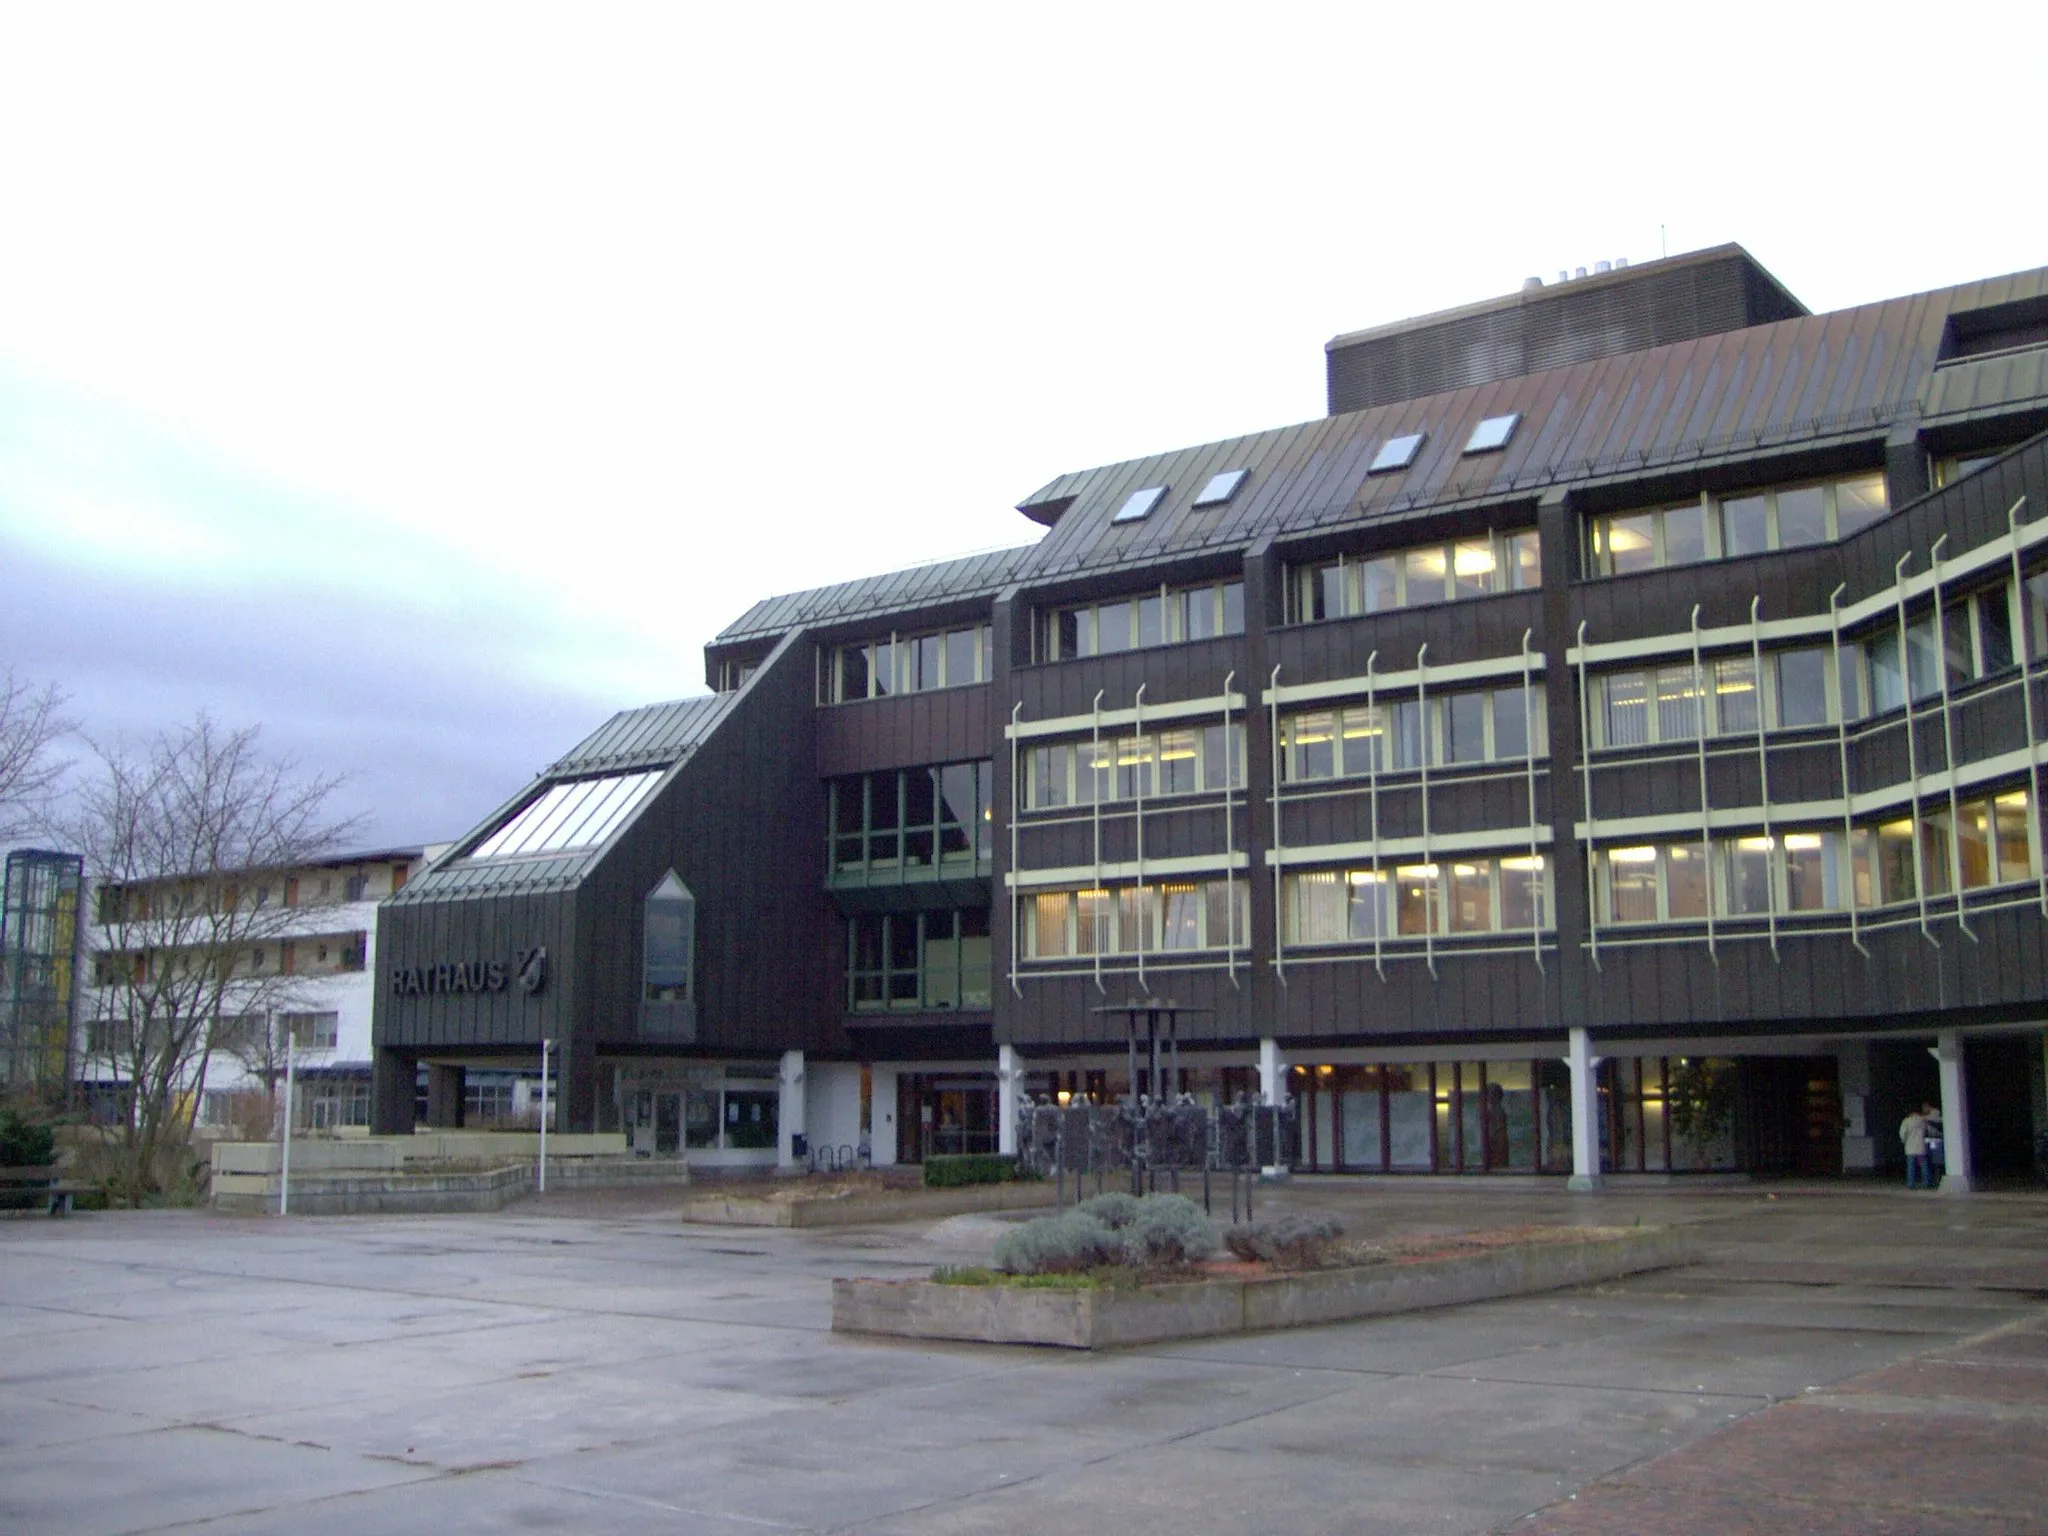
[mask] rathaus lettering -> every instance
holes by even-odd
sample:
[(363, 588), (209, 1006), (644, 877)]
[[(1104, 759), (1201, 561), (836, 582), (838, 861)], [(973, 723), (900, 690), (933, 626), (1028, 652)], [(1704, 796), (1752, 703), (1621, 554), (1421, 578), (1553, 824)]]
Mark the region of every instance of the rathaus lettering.
[(508, 983), (509, 968), (502, 962), (471, 961), (415, 967), (399, 967), (392, 972), (392, 990), (394, 995), (471, 994), (504, 991)]

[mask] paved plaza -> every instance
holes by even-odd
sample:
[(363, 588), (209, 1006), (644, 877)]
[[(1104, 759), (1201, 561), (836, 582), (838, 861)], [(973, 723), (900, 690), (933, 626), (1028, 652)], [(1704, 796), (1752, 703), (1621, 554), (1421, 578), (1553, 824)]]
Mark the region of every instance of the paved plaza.
[(717, 1229), (680, 1223), (674, 1189), (548, 1196), (493, 1216), (280, 1220), (166, 1212), (0, 1220), (0, 1529), (12, 1533), (172, 1530), (323, 1533), (515, 1531), (748, 1533), (1247, 1532), (2048, 1531), (2048, 1197), (1755, 1187), (1574, 1197), (1552, 1187), (1299, 1180), (1261, 1208), (1336, 1209), (1358, 1235), (1539, 1222), (1690, 1222), (1704, 1239), (1702, 1264), (1598, 1287), (1314, 1329), (1089, 1356), (1019, 1349), (861, 1341), (828, 1332), (831, 1275), (910, 1275), (987, 1251), (989, 1218), (835, 1231)]

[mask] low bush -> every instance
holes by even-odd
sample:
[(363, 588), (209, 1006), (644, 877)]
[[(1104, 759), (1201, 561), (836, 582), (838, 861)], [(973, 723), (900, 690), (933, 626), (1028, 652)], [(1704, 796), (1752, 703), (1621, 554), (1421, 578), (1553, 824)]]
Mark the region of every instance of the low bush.
[(1327, 1258), (1331, 1244), (1343, 1235), (1343, 1225), (1330, 1218), (1291, 1215), (1264, 1222), (1256, 1222), (1230, 1229), (1223, 1239), (1233, 1254), (1244, 1260), (1270, 1263), (1286, 1269), (1318, 1268)]
[(1142, 1203), (1139, 1197), (1121, 1191), (1107, 1191), (1081, 1201), (1076, 1209), (1094, 1218), (1113, 1231), (1121, 1231), (1129, 1226), (1138, 1216)]
[(55, 1132), (52, 1126), (39, 1120), (25, 1117), (12, 1107), (0, 1107), (0, 1167), (46, 1167), (53, 1163), (55, 1155)]
[(994, 1249), (994, 1267), (1012, 1274), (1071, 1274), (1106, 1265), (1122, 1255), (1122, 1245), (1117, 1234), (1093, 1217), (1075, 1209), (1056, 1216), (1036, 1218), (1001, 1236)]
[(1107, 1271), (1124, 1266), (1137, 1271), (1185, 1267), (1215, 1255), (1223, 1245), (1220, 1232), (1198, 1205), (1182, 1196), (1166, 1194), (1137, 1198), (1120, 1192), (1097, 1196), (1058, 1216), (1037, 1218), (1007, 1233), (996, 1243), (994, 1267), (1013, 1275), (1057, 1275)]
[(1016, 1177), (1015, 1158), (988, 1154), (928, 1156), (923, 1163), (923, 1183), (928, 1188), (942, 1188), (1008, 1182)]
[(1218, 1228), (1198, 1205), (1184, 1196), (1160, 1193), (1137, 1202), (1134, 1216), (1121, 1233), (1125, 1261), (1139, 1268), (1178, 1267), (1197, 1263), (1216, 1254), (1222, 1246)]

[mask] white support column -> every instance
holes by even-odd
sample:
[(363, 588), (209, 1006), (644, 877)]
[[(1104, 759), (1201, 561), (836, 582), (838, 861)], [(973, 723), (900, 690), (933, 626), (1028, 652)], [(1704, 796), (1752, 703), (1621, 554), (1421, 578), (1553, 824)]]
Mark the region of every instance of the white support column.
[(1600, 1058), (1592, 1054), (1590, 1038), (1584, 1027), (1574, 1027), (1569, 1030), (1567, 1061), (1571, 1080), (1573, 1157), (1573, 1173), (1567, 1184), (1568, 1190), (1576, 1192), (1598, 1191), (1602, 1186), (1598, 1142), (1598, 1101), (1596, 1071)]
[[(1287, 1101), (1286, 1066), (1276, 1039), (1267, 1037), (1260, 1040), (1259, 1053), (1260, 1089), (1267, 1103), (1283, 1107)], [(1275, 1164), (1262, 1169), (1262, 1175), (1270, 1180), (1284, 1177), (1288, 1171), (1283, 1165)]]
[(1933, 1051), (1938, 1065), (1941, 1096), (1943, 1154), (1945, 1161), (1945, 1175), (1940, 1186), (1943, 1193), (1970, 1193), (1974, 1187), (1974, 1170), (1971, 1162), (1969, 1108), (1962, 1038), (1956, 1030), (1945, 1030), (1938, 1033)]
[(1022, 1078), (1021, 1061), (1013, 1046), (1006, 1044), (999, 1047), (997, 1074), (998, 1150), (1002, 1156), (1016, 1156), (1018, 1144), (1018, 1096)]
[(777, 1167), (784, 1170), (797, 1170), (808, 1165), (808, 1155), (801, 1160), (795, 1154), (795, 1139), (806, 1134), (805, 1103), (805, 1058), (801, 1049), (783, 1052), (778, 1075), (779, 1100)]
[(1259, 1047), (1259, 1062), (1260, 1090), (1269, 1104), (1280, 1105), (1286, 1103), (1285, 1064), (1276, 1039), (1262, 1037)]

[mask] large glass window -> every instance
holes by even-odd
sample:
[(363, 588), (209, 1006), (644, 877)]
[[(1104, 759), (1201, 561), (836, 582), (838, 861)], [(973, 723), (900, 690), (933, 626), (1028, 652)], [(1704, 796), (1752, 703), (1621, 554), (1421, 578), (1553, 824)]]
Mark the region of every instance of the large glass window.
[(828, 786), (828, 822), (834, 880), (919, 879), (985, 863), (993, 856), (992, 763), (986, 761), (887, 771), (832, 779)]
[(1040, 661), (1056, 661), (1241, 633), (1244, 629), (1243, 582), (1223, 581), (1180, 587), (1161, 587), (1138, 595), (1042, 612), (1037, 627), (1037, 648)]
[(848, 1006), (851, 1011), (984, 1009), (990, 1006), (992, 963), (989, 914), (984, 908), (855, 916), (849, 923)]
[(1289, 621), (1302, 622), (1380, 612), (1391, 609), (1536, 588), (1541, 584), (1540, 544), (1535, 529), (1520, 529), (1418, 546), (1360, 558), (1349, 557), (1295, 567), (1289, 582)]
[(911, 635), (892, 635), (837, 646), (829, 653), (826, 671), (827, 699), (833, 703), (988, 682), (992, 676), (993, 647), (991, 625), (975, 625)]
[(1889, 509), (1882, 474), (1868, 473), (1845, 478), (1777, 487), (1606, 515), (1589, 521), (1591, 568), (1595, 574), (1609, 576), (1803, 546), (1845, 538), (1884, 516)]

